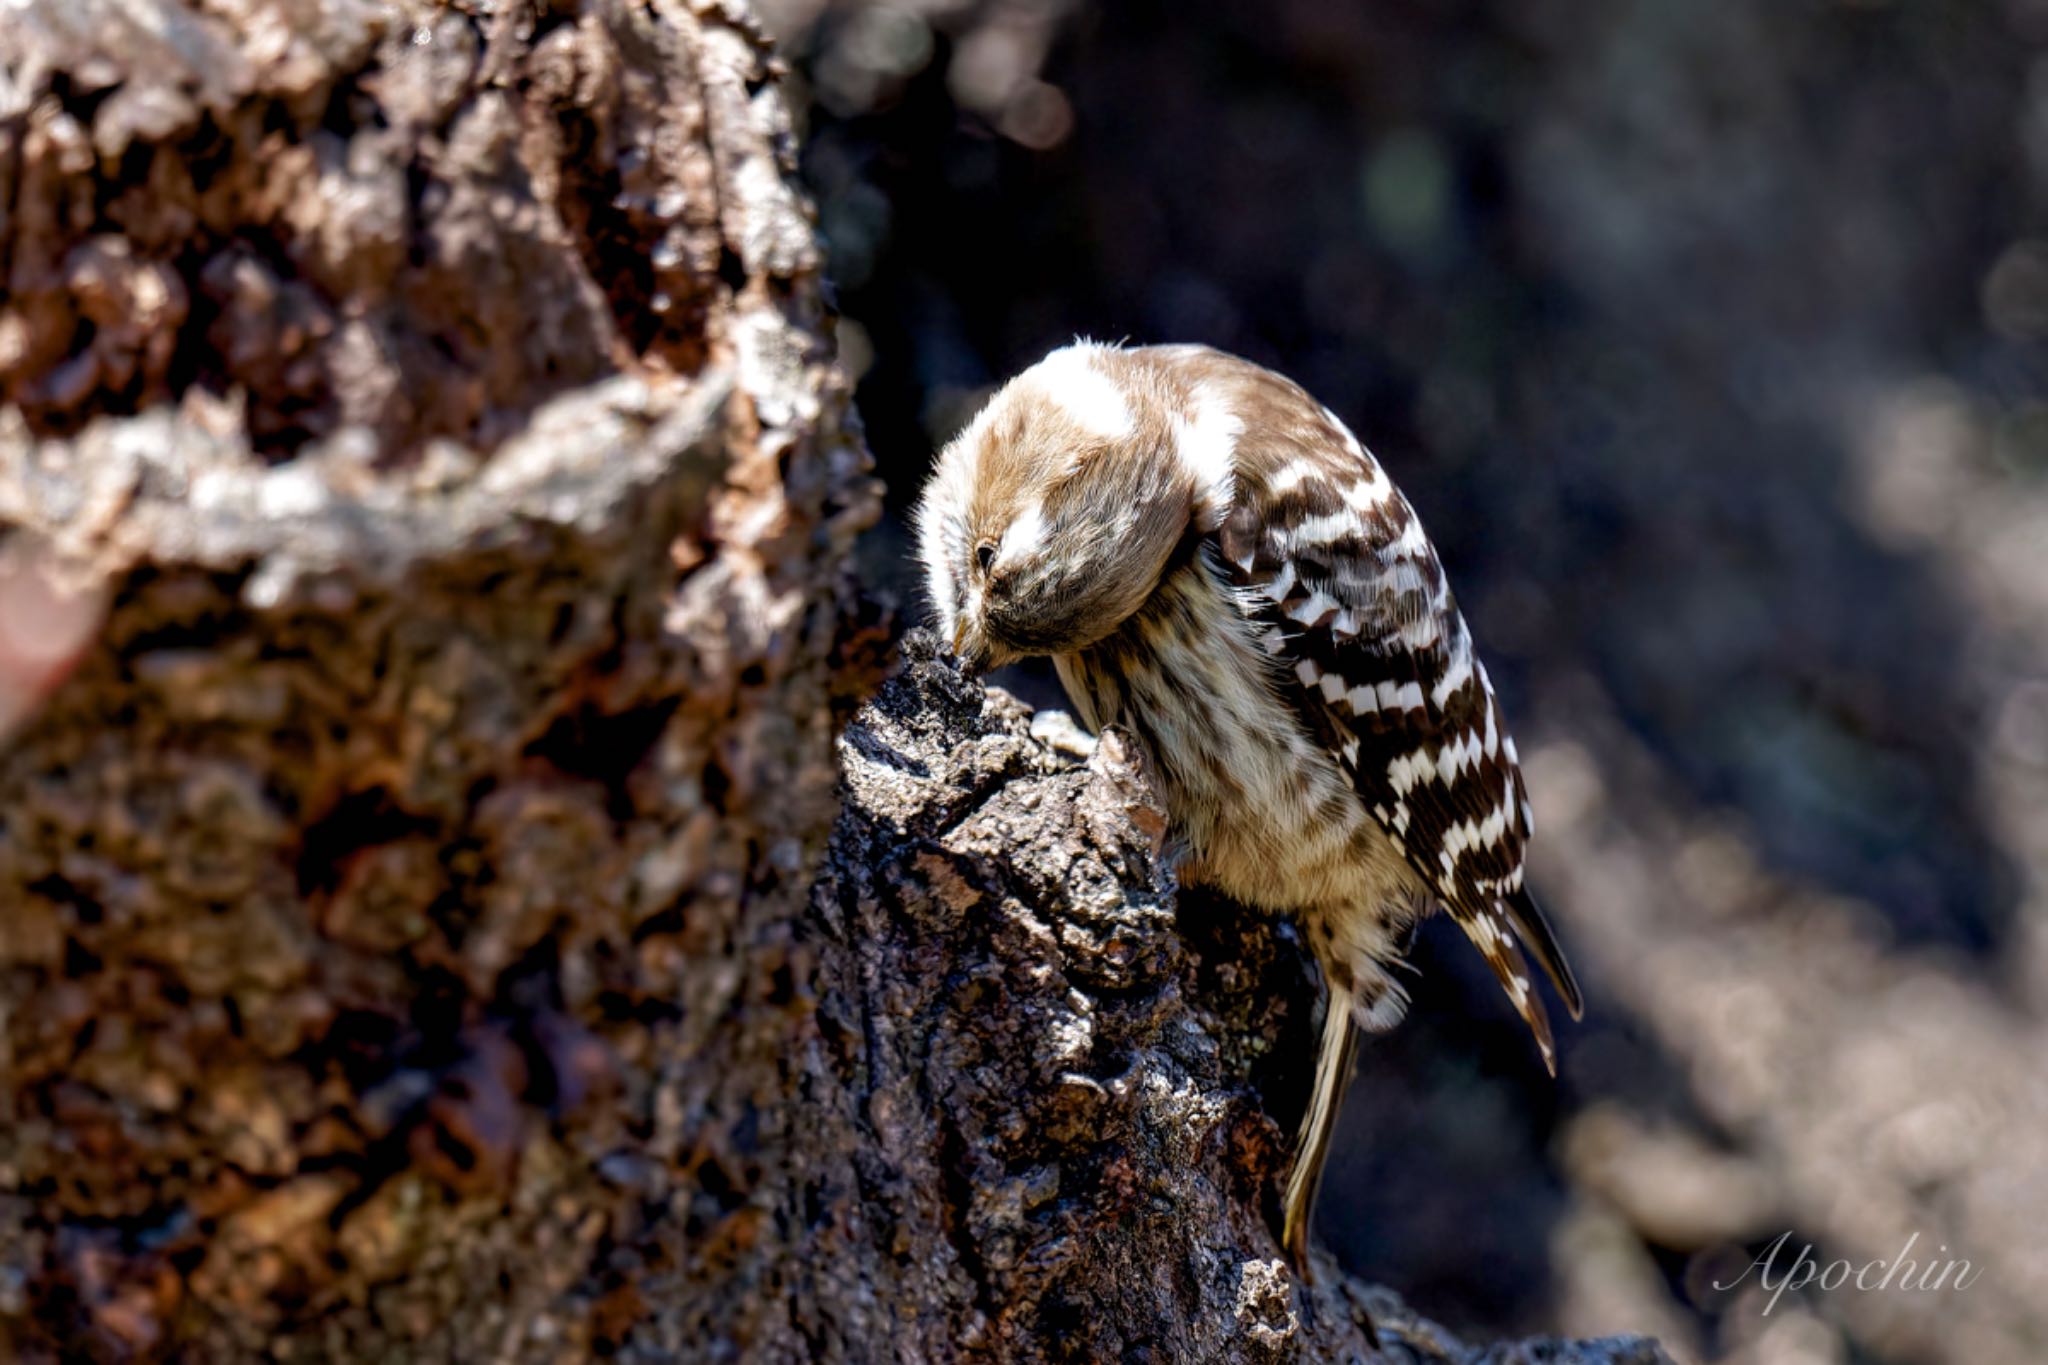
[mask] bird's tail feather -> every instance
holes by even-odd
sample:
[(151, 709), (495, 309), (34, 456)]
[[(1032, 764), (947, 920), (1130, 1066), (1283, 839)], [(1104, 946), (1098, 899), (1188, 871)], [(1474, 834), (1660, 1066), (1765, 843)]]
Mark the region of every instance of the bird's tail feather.
[(1583, 1017), (1584, 1005), (1581, 989), (1545, 914), (1526, 888), (1518, 887), (1502, 901), (1503, 908), (1524, 944), (1535, 957), (1566, 1005), (1572, 1019), (1577, 1020)]

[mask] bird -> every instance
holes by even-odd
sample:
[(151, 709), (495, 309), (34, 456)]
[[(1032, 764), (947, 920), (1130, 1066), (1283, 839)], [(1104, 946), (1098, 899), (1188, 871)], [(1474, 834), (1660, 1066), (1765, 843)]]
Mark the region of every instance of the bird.
[(1207, 886), (1248, 907), (1298, 921), (1324, 978), (1326, 1002), (1308, 1098), (1281, 1194), (1281, 1245), (1298, 1273), (1309, 1277), (1308, 1227), (1361, 1033), (1388, 1030), (1404, 1015), (1408, 995), (1394, 975), (1416, 922), (1439, 908), (1452, 918), (1498, 979), (1554, 1078), (1557, 1046), (1524, 956), (1532, 954), (1575, 1020), (1583, 997), (1557, 938), (1525, 882), (1524, 855), (1534, 824), (1526, 782), (1494, 689), (1419, 516), (1376, 459), (1331, 409), (1280, 373), (1204, 345), (1129, 346), (1080, 340), (1053, 351), (1000, 387), (936, 458), (915, 510), (916, 549), (937, 629), (967, 670), (984, 671), (1028, 657), (1049, 656), (1073, 707), (1094, 731), (1116, 725), (1143, 745), (1162, 786), (1182, 886)]

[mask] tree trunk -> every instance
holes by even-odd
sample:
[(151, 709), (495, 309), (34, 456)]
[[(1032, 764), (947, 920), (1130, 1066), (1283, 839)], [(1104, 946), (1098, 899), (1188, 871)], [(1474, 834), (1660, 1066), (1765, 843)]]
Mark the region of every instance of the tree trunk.
[[(881, 633), (849, 584), (848, 551), (877, 502), (847, 410), (774, 64), (744, 11), (716, 0), (455, 6), (397, 0), (40, 0), (0, 12), (0, 518), (64, 572), (108, 585), (109, 621), (79, 670), (0, 756), (0, 1357), (407, 1360), (1347, 1359), (1363, 1354), (1361, 1304), (1426, 1360), (1474, 1360), (1385, 1296), (1329, 1274), (1310, 1292), (1283, 1270), (1266, 1227), (1287, 1130), (1263, 1105), (1297, 1103), (1310, 978), (1291, 938), (1263, 920), (1175, 900), (1158, 856), (1163, 820), (1126, 746), (1111, 738), (1084, 764), (1030, 734), (1023, 711), (919, 654), (841, 740), (848, 803), (816, 887), (810, 877), (835, 811), (833, 735), (879, 672)], [(1545, 1359), (1654, 1360), (1646, 1343), (1606, 1343)]]

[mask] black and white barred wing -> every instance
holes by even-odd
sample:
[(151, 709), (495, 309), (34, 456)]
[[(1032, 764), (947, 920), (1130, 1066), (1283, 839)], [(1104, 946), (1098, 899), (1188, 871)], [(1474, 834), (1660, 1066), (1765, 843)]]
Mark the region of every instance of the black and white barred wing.
[(1533, 952), (1576, 1018), (1582, 1009), (1579, 991), (1551, 930), (1523, 883), (1523, 852), (1531, 831), (1531, 812), (1514, 745), (1438, 559), (1410, 505), (1342, 424), (1326, 414), (1259, 470), (1241, 468), (1233, 508), (1216, 535), (1223, 569), (1278, 649), (1283, 691), (1352, 777), (1361, 799), (1492, 968), (1537, 1040), (1547, 1067), (1555, 1069), (1551, 1030), (1516, 940)]

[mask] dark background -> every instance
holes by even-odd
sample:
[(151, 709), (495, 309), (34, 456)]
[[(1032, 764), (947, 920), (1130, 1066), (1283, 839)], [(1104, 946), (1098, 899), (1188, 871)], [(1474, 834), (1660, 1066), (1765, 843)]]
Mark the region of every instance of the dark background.
[[(1370, 0), (1084, 4), (1069, 0), (763, 0), (807, 94), (805, 167), (828, 239), (863, 416), (896, 516), (864, 549), (873, 582), (916, 602), (901, 521), (933, 453), (999, 381), (1071, 337), (1212, 343), (1290, 373), (1349, 420), (1404, 487), (1434, 535), (1521, 739), (1537, 804), (1536, 880), (1589, 987), (1589, 1020), (1565, 1031), (1561, 1081), (1549, 1084), (1511, 1011), (1454, 935), (1425, 934), (1411, 1022), (1365, 1050), (1318, 1227), (1339, 1258), (1460, 1328), (1661, 1332), (1682, 1360), (2034, 1362), (2048, 1354), (2048, 939), (2041, 934), (2048, 803), (2048, 3), (1375, 3)], [(1969, 1288), (1760, 1294), (1755, 1277), (1720, 1291), (1784, 1232), (1781, 1272), (1809, 1242), (1815, 1259), (1970, 1259)], [(1027, 675), (1018, 689), (1053, 704), (1057, 687)]]

